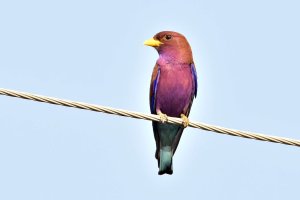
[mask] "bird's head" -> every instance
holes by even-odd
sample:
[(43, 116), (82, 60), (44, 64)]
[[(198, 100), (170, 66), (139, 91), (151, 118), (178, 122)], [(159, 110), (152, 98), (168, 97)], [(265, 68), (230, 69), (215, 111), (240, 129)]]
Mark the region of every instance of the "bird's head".
[(154, 37), (144, 42), (145, 45), (153, 47), (157, 50), (160, 56), (169, 61), (172, 62), (172, 61), (177, 62), (192, 62), (193, 58), (192, 57), (192, 53), (191, 48), (188, 42), (185, 37), (181, 34), (176, 32), (170, 31), (164, 31), (157, 33)]

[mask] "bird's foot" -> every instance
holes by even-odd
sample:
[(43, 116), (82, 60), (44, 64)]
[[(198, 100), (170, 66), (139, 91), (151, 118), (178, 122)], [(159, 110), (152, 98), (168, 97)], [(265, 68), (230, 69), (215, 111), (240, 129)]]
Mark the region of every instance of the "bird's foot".
[(182, 120), (182, 123), (185, 129), (189, 124), (189, 120), (188, 117), (183, 114), (180, 115), (180, 116)]
[(158, 114), (160, 118), (161, 123), (164, 123), (168, 121), (168, 116), (167, 115), (160, 112)]

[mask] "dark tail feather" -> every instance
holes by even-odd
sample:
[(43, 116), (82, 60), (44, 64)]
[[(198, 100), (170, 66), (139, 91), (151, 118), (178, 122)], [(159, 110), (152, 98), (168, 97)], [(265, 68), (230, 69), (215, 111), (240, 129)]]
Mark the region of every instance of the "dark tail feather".
[(174, 155), (179, 143), (181, 137), (183, 132), (184, 128), (181, 127), (179, 128), (174, 141), (173, 142), (172, 147), (173, 151), (173, 155)]
[(166, 174), (173, 174), (172, 159), (173, 155), (172, 151), (171, 146), (164, 146), (166, 147), (161, 147), (160, 151), (159, 162), (159, 170), (158, 174), (161, 175)]

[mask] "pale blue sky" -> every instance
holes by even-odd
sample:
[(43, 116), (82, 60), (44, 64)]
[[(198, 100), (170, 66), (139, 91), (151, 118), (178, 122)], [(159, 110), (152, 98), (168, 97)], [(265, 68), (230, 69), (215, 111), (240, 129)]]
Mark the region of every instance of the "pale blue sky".
[[(148, 90), (152, 69), (158, 56), (154, 49), (143, 46), (143, 41), (161, 30), (173, 30), (183, 33), (188, 39), (192, 47), (199, 78), (199, 92), (192, 109), (190, 119), (232, 128), (300, 139), (299, 113), (300, 35), (299, 21), (300, 17), (300, 4), (296, 1), (257, 1), (218, 0), (206, 1), (102, 1), (0, 1), (0, 87), (143, 112), (149, 112), (148, 101)], [(300, 148), (216, 134), (190, 128), (186, 129), (174, 158), (174, 174), (170, 176), (157, 176), (157, 164), (154, 158), (155, 145), (150, 122), (103, 114), (0, 96), (0, 199), (60, 200), (71, 199), (205, 199), (221, 200), (286, 199), (299, 199), (300, 160)]]

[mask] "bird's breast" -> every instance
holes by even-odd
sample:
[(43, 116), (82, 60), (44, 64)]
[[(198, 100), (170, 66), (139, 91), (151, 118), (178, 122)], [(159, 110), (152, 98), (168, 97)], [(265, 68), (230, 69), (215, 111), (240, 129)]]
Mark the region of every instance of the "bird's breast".
[(186, 114), (189, 105), (192, 99), (193, 93), (193, 83), (191, 69), (189, 65), (179, 66), (169, 66), (161, 67), (160, 71), (160, 75), (156, 98), (156, 107), (169, 116), (178, 117), (182, 114)]

